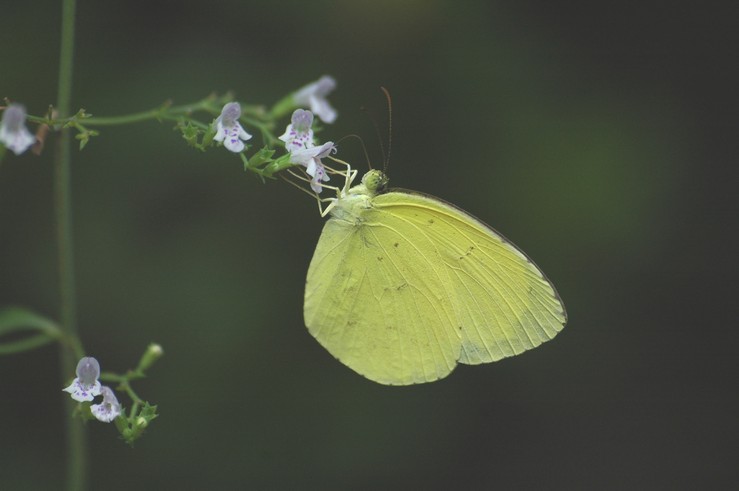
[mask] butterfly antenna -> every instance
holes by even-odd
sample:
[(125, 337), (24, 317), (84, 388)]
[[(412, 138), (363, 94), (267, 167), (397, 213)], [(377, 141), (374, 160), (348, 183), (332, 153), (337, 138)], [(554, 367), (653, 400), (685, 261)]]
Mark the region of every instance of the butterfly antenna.
[(392, 138), (392, 102), (391, 97), (389, 92), (386, 88), (381, 86), (381, 89), (384, 93), (387, 101), (388, 113), (388, 139), (387, 137), (388, 145), (387, 154), (385, 155), (383, 151), (384, 165), (383, 172), (387, 173), (387, 168), (389, 164), (391, 154)]
[[(375, 118), (370, 114), (366, 108), (362, 106), (360, 109), (362, 111), (367, 115), (371, 122), (375, 131), (383, 158), (383, 162), (387, 161), (386, 160), (386, 156), (384, 147), (379, 127)], [(370, 164), (370, 169), (372, 168)]]
[(343, 137), (336, 142), (337, 146), (339, 143), (345, 139), (350, 138), (354, 138), (358, 139), (362, 147), (364, 154), (365, 154), (366, 162), (370, 170), (372, 169), (372, 166), (368, 152), (363, 140), (359, 135), (355, 134), (351, 134)]

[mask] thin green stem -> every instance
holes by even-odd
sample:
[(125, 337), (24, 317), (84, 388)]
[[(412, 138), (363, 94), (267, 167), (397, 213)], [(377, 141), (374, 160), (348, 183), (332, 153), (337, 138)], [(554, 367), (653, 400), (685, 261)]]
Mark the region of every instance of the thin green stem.
[[(71, 192), (70, 180), (71, 168), (71, 136), (68, 129), (63, 129), (58, 144), (55, 160), (55, 199), (58, 249), (61, 329), (67, 338), (77, 338), (74, 269), (72, 233)], [(72, 417), (73, 408), (72, 404), (65, 404), (66, 412), (66, 451), (67, 465), (66, 488), (70, 491), (81, 491), (87, 488), (87, 466), (88, 454), (85, 427), (80, 419)], [(76, 0), (63, 0), (57, 109), (62, 118), (70, 114), (72, 84)], [(66, 346), (61, 345), (60, 364), (62, 383), (74, 372), (76, 364), (75, 353)]]
[(212, 112), (216, 111), (210, 100), (206, 99), (192, 104), (170, 107), (165, 104), (164, 106), (150, 110), (132, 114), (120, 116), (106, 117), (91, 117), (84, 120), (85, 126), (102, 126), (126, 124), (139, 122), (153, 119), (162, 120), (173, 120), (180, 115), (187, 115), (200, 110)]
[(183, 116), (189, 116), (196, 111), (203, 111), (213, 114), (219, 114), (221, 103), (226, 97), (217, 98), (210, 96), (202, 100), (193, 103), (176, 106), (171, 106), (168, 102), (156, 108), (136, 113), (117, 116), (94, 117), (89, 115), (83, 110), (76, 114), (71, 115), (52, 117), (50, 115), (42, 116), (27, 115), (27, 120), (34, 123), (45, 124), (54, 127), (62, 127), (66, 125), (91, 126), (109, 126), (136, 123), (153, 119), (177, 121)]
[(145, 374), (141, 372), (129, 370), (124, 376), (109, 372), (102, 372), (99, 379), (104, 382), (114, 382), (118, 383), (117, 390), (125, 391), (134, 402), (136, 405), (145, 403), (132, 388), (130, 382), (133, 380), (145, 378)]

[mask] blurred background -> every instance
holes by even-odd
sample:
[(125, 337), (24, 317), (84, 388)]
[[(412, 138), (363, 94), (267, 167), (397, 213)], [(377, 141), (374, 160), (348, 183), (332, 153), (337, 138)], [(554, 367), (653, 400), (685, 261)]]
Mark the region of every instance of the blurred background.
[[(382, 160), (376, 135), (363, 106), (384, 126), (387, 112), (379, 86), (388, 87), (393, 99), (392, 185), (427, 192), (456, 204), (494, 226), (528, 253), (554, 282), (567, 307), (570, 323), (555, 340), (519, 357), (484, 366), (461, 366), (443, 381), (401, 389), (368, 382), (335, 360), (309, 335), (302, 322), (304, 277), (323, 223), (313, 201), (280, 180), (264, 185), (221, 148), (202, 153), (188, 147), (171, 125), (154, 122), (107, 128), (73, 159), (74, 216), (79, 325), (85, 348), (109, 371), (131, 368), (150, 341), (160, 342), (167, 354), (136, 387), (139, 395), (159, 405), (161, 415), (133, 450), (117, 439), (113, 426), (89, 423), (92, 489), (397, 489), (401, 488), (544, 489), (718, 489), (737, 486), (737, 432), (736, 193), (736, 10), (647, 3), (431, 1), (177, 1), (78, 1), (78, 7), (73, 107), (106, 117), (153, 108), (169, 98), (180, 104), (232, 89), (241, 102), (268, 104), (326, 73), (339, 83), (330, 99), (340, 116), (321, 136), (326, 140), (361, 134), (374, 162)], [(0, 489), (59, 489), (64, 476), (63, 405), (72, 402), (61, 393), (57, 348), (49, 346), (31, 353), (0, 358)], [(56, 319), (58, 308), (51, 151), (39, 157), (6, 155), (0, 167), (0, 305), (23, 305)], [(60, 5), (48, 0), (3, 6), (1, 96), (24, 102), (31, 114), (41, 115), (56, 98)], [(341, 143), (339, 157), (366, 169), (362, 147), (352, 139)]]

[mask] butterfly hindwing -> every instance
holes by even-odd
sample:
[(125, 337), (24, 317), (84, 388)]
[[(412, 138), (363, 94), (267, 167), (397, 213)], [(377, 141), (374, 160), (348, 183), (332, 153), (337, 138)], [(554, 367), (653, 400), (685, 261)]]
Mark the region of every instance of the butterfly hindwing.
[(407, 225), (403, 218), (380, 210), (365, 210), (361, 225), (332, 217), (325, 225), (308, 272), (304, 314), (307, 327), (323, 346), (342, 362), (367, 378), (384, 384), (402, 385), (432, 381), (446, 376), (455, 366), (461, 350), (461, 335), (455, 330), (454, 312), (446, 286), (447, 280), (437, 249), (428, 237), (403, 230)]

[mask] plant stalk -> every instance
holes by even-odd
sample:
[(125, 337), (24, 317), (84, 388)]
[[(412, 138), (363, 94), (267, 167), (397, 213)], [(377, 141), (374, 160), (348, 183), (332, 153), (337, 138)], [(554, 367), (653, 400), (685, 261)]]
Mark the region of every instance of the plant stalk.
[[(54, 165), (55, 171), (54, 192), (56, 215), (59, 270), (60, 322), (62, 332), (69, 338), (77, 340), (76, 311), (71, 202), (71, 135), (68, 129), (62, 129), (58, 141)], [(67, 460), (66, 490), (71, 491), (84, 491), (87, 486), (87, 463), (88, 457), (86, 433), (81, 419), (72, 417), (73, 405), (65, 400), (66, 450), (65, 455)], [(76, 0), (63, 0), (57, 107), (60, 117), (65, 117), (70, 114), (72, 83)], [(62, 385), (66, 384), (76, 368), (75, 353), (64, 344), (60, 344), (60, 365)]]

